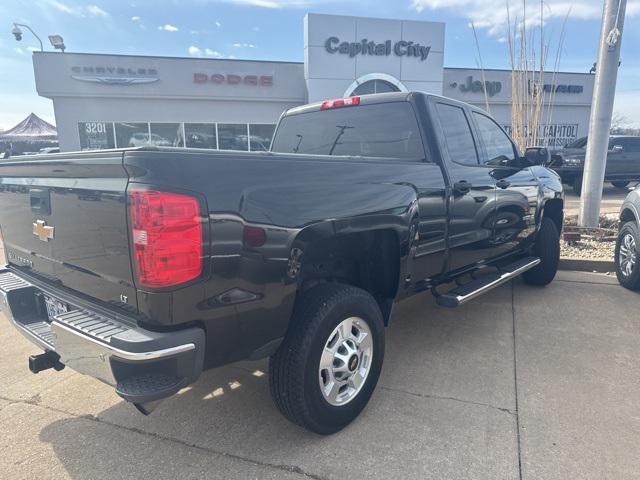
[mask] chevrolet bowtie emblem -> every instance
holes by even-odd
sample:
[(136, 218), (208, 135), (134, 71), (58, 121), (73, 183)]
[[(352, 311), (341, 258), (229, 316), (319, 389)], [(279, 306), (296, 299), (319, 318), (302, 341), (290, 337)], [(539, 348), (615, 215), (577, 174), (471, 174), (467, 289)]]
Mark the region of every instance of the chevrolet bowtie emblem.
[(33, 234), (38, 237), (40, 241), (46, 242), (50, 239), (54, 239), (54, 226), (45, 226), (45, 221), (37, 220), (33, 225)]

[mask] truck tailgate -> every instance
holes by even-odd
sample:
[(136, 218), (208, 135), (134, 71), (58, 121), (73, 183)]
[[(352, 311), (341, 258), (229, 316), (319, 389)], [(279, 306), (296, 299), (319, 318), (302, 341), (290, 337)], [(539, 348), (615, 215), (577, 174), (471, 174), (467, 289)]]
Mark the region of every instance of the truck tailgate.
[(130, 310), (137, 309), (130, 257), (126, 208), (126, 189), (128, 177), (122, 163), (122, 152), (97, 153), (93, 152), (31, 157), (0, 162), (0, 224), (9, 264), (25, 269), (51, 283)]

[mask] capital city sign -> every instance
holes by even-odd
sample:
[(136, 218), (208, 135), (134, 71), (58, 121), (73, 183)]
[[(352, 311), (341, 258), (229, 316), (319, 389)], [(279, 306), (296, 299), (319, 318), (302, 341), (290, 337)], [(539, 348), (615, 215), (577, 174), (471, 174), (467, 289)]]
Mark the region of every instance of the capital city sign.
[(337, 53), (347, 55), (352, 58), (358, 55), (385, 56), (390, 56), (392, 53), (397, 56), (403, 56), (412, 57), (424, 61), (428, 58), (431, 48), (412, 41), (406, 41), (402, 40), (394, 43), (390, 40), (379, 43), (365, 39), (358, 42), (341, 42), (338, 37), (329, 37), (325, 42), (325, 49), (328, 53), (333, 54)]

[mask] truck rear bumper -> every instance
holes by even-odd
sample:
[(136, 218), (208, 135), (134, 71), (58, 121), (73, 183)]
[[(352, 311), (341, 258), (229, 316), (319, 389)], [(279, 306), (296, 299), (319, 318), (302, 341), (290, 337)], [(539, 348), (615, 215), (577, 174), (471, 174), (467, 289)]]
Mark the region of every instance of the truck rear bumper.
[[(54, 357), (62, 364), (84, 374), (91, 376), (115, 387), (117, 393), (126, 400), (138, 404), (149, 403), (169, 396), (196, 380), (202, 370), (204, 356), (205, 334), (202, 328), (192, 327), (170, 332), (156, 332), (140, 328), (130, 321), (104, 310), (88, 308), (86, 303), (79, 304), (44, 285), (26, 279), (10, 269), (0, 269), (0, 308), (18, 330), (32, 342)], [(43, 299), (45, 295), (68, 305), (68, 311), (48, 317)]]

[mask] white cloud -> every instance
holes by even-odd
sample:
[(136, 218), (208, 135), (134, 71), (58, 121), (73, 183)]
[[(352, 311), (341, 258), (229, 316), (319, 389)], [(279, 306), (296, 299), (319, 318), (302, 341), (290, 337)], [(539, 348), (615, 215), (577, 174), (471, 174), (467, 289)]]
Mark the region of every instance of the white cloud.
[(274, 9), (290, 7), (296, 8), (309, 7), (313, 3), (318, 3), (311, 0), (226, 0), (227, 2), (232, 3), (239, 5), (253, 6), (257, 7)]
[(90, 16), (99, 17), (103, 17), (103, 18), (108, 16), (107, 12), (96, 5), (91, 4), (87, 6), (85, 10)]
[(215, 21), (215, 24), (217, 28), (220, 28), (222, 26), (221, 22), (217, 21)]
[[(504, 36), (507, 25), (507, 1), (509, 4), (511, 22), (520, 21), (525, 17), (531, 26), (540, 25), (540, 3), (530, 0), (526, 5), (526, 12), (522, 1), (518, 0), (411, 0), (411, 7), (417, 11), (444, 9), (463, 16), (473, 22), (477, 28), (483, 28), (488, 29), (490, 34), (498, 36)], [(554, 18), (564, 18), (567, 14), (570, 18), (583, 19), (600, 19), (602, 15), (602, 0), (582, 0), (578, 1), (566, 0), (545, 0), (543, 10), (545, 21)], [(631, 16), (640, 12), (640, 0), (629, 0), (627, 7), (627, 15)]]
[[(203, 49), (199, 47), (193, 45), (188, 48), (188, 52), (190, 56), (197, 57), (205, 57), (224, 58), (224, 55), (219, 51), (208, 48)], [(231, 56), (228, 57), (231, 58)]]
[(18, 47), (17, 47), (13, 49), (15, 50), (14, 51), (19, 54), (22, 55), (24, 54), (24, 50), (22, 48)]
[(36, 47), (32, 46), (28, 46), (27, 49), (27, 50), (31, 52), (40, 51), (40, 49)]
[(76, 15), (79, 13), (78, 9), (73, 8), (63, 3), (56, 0), (48, 0), (48, 4), (55, 9), (61, 12), (69, 14)]
[(95, 4), (89, 4), (85, 6), (72, 6), (57, 0), (47, 0), (47, 4), (56, 10), (63, 13), (79, 17), (84, 17), (88, 16), (105, 18), (109, 16), (108, 12), (107, 12)]
[(132, 21), (136, 22), (141, 20), (141, 17), (139, 16), (132, 16), (131, 19)]
[(255, 45), (250, 43), (234, 43), (232, 46), (236, 48), (255, 48)]
[(161, 30), (171, 32), (175, 32), (179, 30), (176, 26), (169, 24), (164, 24), (166, 25), (158, 26), (158, 30)]

